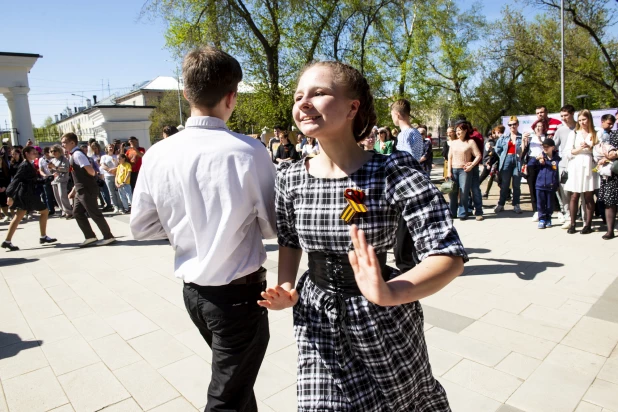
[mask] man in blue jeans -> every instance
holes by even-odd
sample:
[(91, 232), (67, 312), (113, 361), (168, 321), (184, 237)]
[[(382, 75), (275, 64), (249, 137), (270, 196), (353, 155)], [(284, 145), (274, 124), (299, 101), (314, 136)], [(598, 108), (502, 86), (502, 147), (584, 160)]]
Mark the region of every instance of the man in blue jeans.
[(497, 141), (495, 150), (500, 159), (499, 162), (499, 171), (501, 178), (501, 183), (500, 198), (498, 204), (494, 209), (495, 214), (503, 210), (509, 193), (509, 189), (512, 181), (514, 213), (522, 213), (520, 206), (520, 199), (521, 193), (520, 189), (521, 181), (521, 160), (523, 148), (525, 144), (522, 134), (518, 130), (519, 122), (517, 116), (511, 116), (508, 123), (509, 131)]

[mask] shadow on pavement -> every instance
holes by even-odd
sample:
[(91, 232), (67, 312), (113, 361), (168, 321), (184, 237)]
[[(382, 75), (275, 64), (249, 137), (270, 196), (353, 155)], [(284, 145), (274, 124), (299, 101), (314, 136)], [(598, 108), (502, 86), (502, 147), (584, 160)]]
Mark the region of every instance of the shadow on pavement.
[(279, 247), (278, 245), (274, 245), (268, 244), (269, 245), (265, 245), (265, 249), (268, 253), (269, 252), (277, 251)]
[(42, 345), (43, 341), (39, 340), (31, 341), (22, 341), (18, 334), (10, 333), (0, 332), (0, 344), (5, 345), (9, 345), (0, 348), (0, 360), (8, 358), (15, 356), (20, 352), (28, 349), (38, 347)]
[(30, 263), (40, 260), (37, 258), (3, 258), (1, 259), (0, 260), (0, 267), (9, 266), (13, 266), (23, 264)]
[(476, 248), (467, 248), (465, 249), (468, 254), (468, 255), (473, 254), (481, 254), (490, 253), (491, 251), (490, 249)]
[(520, 261), (505, 259), (479, 258), (488, 261), (492, 261), (500, 264), (495, 264), (475, 266), (471, 267), (471, 271), (460, 276), (494, 275), (515, 273), (521, 280), (532, 280), (539, 274), (544, 272), (551, 267), (561, 267), (565, 265), (561, 263), (545, 261), (546, 262), (540, 262)]

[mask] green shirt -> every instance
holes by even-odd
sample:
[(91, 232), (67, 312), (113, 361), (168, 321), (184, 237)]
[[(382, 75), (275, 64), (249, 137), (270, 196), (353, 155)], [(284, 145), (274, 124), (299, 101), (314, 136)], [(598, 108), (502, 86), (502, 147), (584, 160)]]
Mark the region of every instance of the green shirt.
[[(378, 153), (380, 154), (387, 155), (391, 154), (393, 152), (393, 148), (394, 142), (392, 141), (387, 141), (383, 142), (378, 139), (375, 144), (374, 146), (374, 150)], [(386, 145), (385, 146), (383, 150), (382, 149), (382, 144)]]

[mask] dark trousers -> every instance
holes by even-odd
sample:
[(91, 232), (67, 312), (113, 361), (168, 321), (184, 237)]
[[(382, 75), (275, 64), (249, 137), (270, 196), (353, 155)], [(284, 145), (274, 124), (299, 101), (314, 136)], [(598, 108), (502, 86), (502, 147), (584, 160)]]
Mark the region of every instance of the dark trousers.
[(135, 191), (135, 187), (138, 177), (139, 172), (133, 172), (132, 170), (131, 174), (130, 185), (133, 193)]
[(205, 412), (258, 412), (257, 404), (253, 388), (257, 375), (265, 354), (270, 336), (269, 330), (267, 309), (258, 306), (256, 302), (262, 299), (260, 293), (266, 289), (266, 282), (246, 285), (202, 286), (185, 283), (183, 293), (185, 305), (192, 320), (212, 350), (212, 374), (207, 397)]
[(405, 219), (402, 217), (400, 219), (396, 233), (396, 245), (394, 249), (394, 254), (397, 268), (403, 273), (410, 270), (416, 266), (419, 262), (417, 253)]
[(478, 183), (482, 184), (487, 177), (491, 177), (490, 178), (488, 182), (486, 192), (484, 193), (489, 194), (490, 191), (494, 180), (494, 176), (490, 176), (491, 170), (492, 167), (483, 166), (483, 170), (481, 173), (480, 178), (480, 182)]
[(528, 165), (527, 168), (527, 178), (526, 178), (529, 189), (531, 200), (531, 204), (534, 212), (537, 212), (537, 204), (536, 185), (539, 169), (537, 165)]
[(48, 182), (43, 185), (43, 189), (44, 195), (43, 197), (45, 201), (45, 205), (46, 205), (48, 209), (50, 214), (54, 214), (55, 212), (55, 198), (53, 190), (51, 183)]
[(538, 216), (539, 220), (547, 221), (551, 219), (554, 207), (555, 191), (537, 189), (535, 192), (536, 194), (535, 199), (538, 212)]
[(92, 238), (96, 238), (96, 236), (92, 229), (87, 217), (86, 213), (91, 217), (103, 235), (104, 239), (112, 238), (113, 236), (107, 223), (101, 211), (98, 206), (97, 199), (99, 191), (98, 186), (89, 191), (84, 188), (77, 190), (76, 196), (74, 200), (73, 211), (73, 215), (86, 239)]

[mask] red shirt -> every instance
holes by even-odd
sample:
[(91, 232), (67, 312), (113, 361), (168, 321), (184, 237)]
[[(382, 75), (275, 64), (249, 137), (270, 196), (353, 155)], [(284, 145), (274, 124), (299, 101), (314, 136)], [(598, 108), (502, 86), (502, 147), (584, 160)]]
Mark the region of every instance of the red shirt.
[(477, 131), (473, 131), (470, 137), (476, 144), (481, 154), (485, 153), (484, 152), (484, 140), (482, 135)]
[(516, 150), (516, 146), (515, 145), (510, 138), (508, 142), (508, 147), (507, 154), (515, 154)]
[(548, 124), (547, 137), (553, 137), (558, 127), (562, 126), (562, 121), (559, 120), (554, 118), (549, 118), (548, 120)]
[[(137, 172), (140, 170), (142, 162), (142, 158), (136, 155), (135, 149), (131, 148), (127, 150), (126, 155), (130, 162), (132, 167), (132, 172)], [(141, 147), (138, 147), (138, 151), (143, 154), (145, 153), (145, 149)]]

